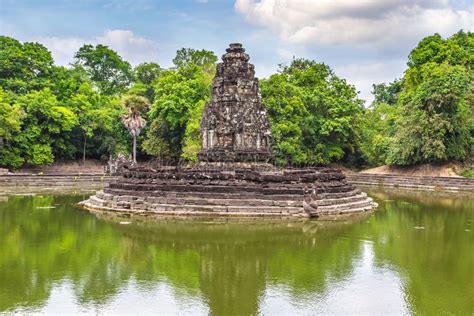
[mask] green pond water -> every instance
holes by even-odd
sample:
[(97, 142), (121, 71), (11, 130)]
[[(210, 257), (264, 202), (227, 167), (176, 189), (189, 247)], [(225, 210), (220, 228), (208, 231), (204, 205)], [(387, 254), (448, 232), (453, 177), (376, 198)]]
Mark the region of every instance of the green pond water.
[(271, 314), (293, 315), (298, 314), (444, 314), (473, 315), (474, 308), (474, 197), (449, 194), (394, 191), (378, 190), (368, 192), (381, 204), (375, 213), (335, 222), (322, 221), (254, 220), (181, 220), (143, 221), (97, 216), (75, 207), (75, 203), (83, 199), (84, 195), (5, 196), (0, 198), (0, 312), (63, 314), (84, 313), (228, 315)]

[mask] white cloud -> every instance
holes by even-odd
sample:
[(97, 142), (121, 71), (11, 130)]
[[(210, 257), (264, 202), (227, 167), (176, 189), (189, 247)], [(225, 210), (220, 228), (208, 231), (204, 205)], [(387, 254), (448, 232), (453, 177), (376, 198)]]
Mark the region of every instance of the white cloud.
[(362, 1), (348, 0), (263, 0), (259, 1), (251, 0), (235, 0), (235, 10), (251, 22), (268, 28), (277, 33), (282, 40), (288, 43), (315, 45), (355, 44), (360, 45), (368, 44), (372, 45), (380, 43), (384, 46), (389, 41), (393, 43), (402, 40), (421, 37), (436, 32), (447, 35), (453, 33), (462, 28), (467, 29), (474, 29), (474, 7), (464, 10), (457, 10), (453, 8), (448, 0), (366, 0)]
[(102, 35), (90, 38), (72, 37), (37, 37), (29, 40), (37, 41), (43, 44), (51, 51), (56, 64), (63, 65), (67, 65), (73, 61), (74, 54), (83, 44), (101, 44), (106, 45), (117, 52), (120, 56), (134, 65), (147, 61), (156, 61), (157, 57), (158, 45), (155, 41), (135, 35), (131, 30), (106, 30)]
[(287, 62), (291, 61), (290, 56), (295, 52), (297, 57), (306, 57), (330, 65), (338, 76), (346, 79), (360, 91), (360, 97), (370, 102), (371, 98), (372, 83), (390, 82), (403, 75), (408, 54), (422, 38), (436, 32), (446, 37), (451, 35), (461, 29), (474, 30), (474, 5), (459, 5), (460, 0), (236, 0), (234, 6), (235, 10), (251, 23), (276, 34), (279, 38), (279, 46), (276, 50), (277, 56)]
[(347, 82), (355, 86), (360, 91), (359, 96), (362, 99), (368, 101), (368, 105), (373, 100), (372, 89), (372, 85), (375, 83), (388, 83), (402, 77), (404, 67), (407, 61), (403, 59), (394, 59), (396, 60), (368, 62), (342, 64), (334, 67), (336, 75), (347, 80)]

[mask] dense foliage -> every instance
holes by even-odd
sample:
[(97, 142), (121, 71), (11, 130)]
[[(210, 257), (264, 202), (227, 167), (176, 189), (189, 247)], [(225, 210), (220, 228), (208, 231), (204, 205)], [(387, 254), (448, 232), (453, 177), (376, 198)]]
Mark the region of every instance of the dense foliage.
[(407, 165), (430, 162), (443, 162), (452, 160), (465, 161), (472, 160), (474, 149), (474, 100), (473, 96), (474, 80), (473, 66), (474, 62), (474, 34), (460, 31), (446, 40), (437, 34), (424, 38), (410, 54), (407, 69), (402, 79), (389, 85), (374, 85), (375, 100), (368, 112), (366, 124), (364, 131), (365, 141), (363, 149), (371, 164), (387, 164)]
[(267, 107), (271, 123), (274, 140), (273, 144), (274, 152), (279, 163), (301, 163), (324, 164), (340, 160), (355, 153), (357, 142), (357, 131), (359, 127), (360, 116), (363, 112), (363, 101), (357, 98), (357, 91), (343, 79), (337, 77), (327, 65), (308, 60), (295, 59), (290, 66), (281, 68), (281, 72), (273, 75), (267, 80), (262, 80), (262, 91), (263, 103)]
[[(105, 157), (118, 152), (127, 152), (128, 140), (125, 129), (120, 123), (119, 117), (124, 113), (116, 95), (117, 91), (101, 91), (100, 87), (106, 87), (106, 83), (101, 83), (90, 73), (89, 64), (78, 65), (68, 68), (55, 66), (50, 53), (45, 47), (37, 43), (23, 43), (2, 35), (0, 42), (0, 166), (16, 168), (25, 165), (35, 165), (48, 164), (58, 159), (73, 159), (87, 156), (97, 158)], [(110, 73), (119, 72), (106, 58), (98, 59), (95, 65), (98, 69), (108, 68)], [(101, 45), (101, 50), (104, 55), (118, 56), (115, 52)], [(91, 48), (86, 44), (80, 51), (84, 52)], [(107, 65), (100, 65), (101, 61)]]
[[(70, 67), (56, 66), (50, 52), (40, 43), (23, 43), (3, 35), (0, 39), (0, 166), (14, 168), (29, 165), (49, 164), (58, 159), (105, 159), (119, 153), (129, 155), (135, 147), (139, 159), (155, 157), (166, 160), (196, 160), (201, 147), (199, 126), (201, 113), (210, 94), (210, 85), (214, 75), (217, 58), (213, 52), (188, 48), (179, 49), (173, 61), (175, 67), (165, 70), (155, 63), (143, 63), (134, 68), (114, 51), (103, 45), (85, 45), (79, 49)], [(473, 90), (474, 38), (473, 33), (460, 32), (445, 40), (437, 34), (424, 38), (410, 54), (404, 77), (391, 83), (374, 85), (374, 101), (367, 108), (358, 97), (355, 88), (336, 75), (327, 65), (310, 60), (296, 59), (288, 66), (281, 66), (278, 72), (261, 81), (262, 102), (267, 109), (273, 134), (272, 148), (278, 164), (324, 164), (337, 162), (356, 167), (386, 164), (404, 165), (455, 160), (471, 162), (474, 150)], [(135, 108), (134, 103), (145, 105)]]
[(81, 47), (74, 57), (76, 67), (83, 67), (87, 73), (90, 79), (96, 86), (101, 93), (115, 95), (125, 91), (130, 86), (132, 79), (132, 69), (129, 63), (125, 61), (115, 52), (111, 50), (106, 46), (100, 44), (95, 47), (91, 45), (85, 45)]
[[(186, 57), (184, 60), (176, 61), (182, 51), (178, 51), (178, 55), (174, 62), (179, 66), (175, 69), (170, 69), (162, 72), (160, 76), (156, 81), (154, 86), (155, 92), (154, 102), (149, 113), (149, 118), (151, 122), (146, 139), (143, 144), (144, 150), (150, 155), (166, 160), (175, 160), (181, 158), (195, 160), (200, 149), (199, 121), (205, 101), (210, 97), (210, 84), (214, 75), (215, 68), (214, 63), (217, 59), (210, 51), (207, 56), (214, 56), (214, 58), (207, 58), (207, 63), (196, 64), (203, 58)], [(192, 50), (190, 54), (194, 53), (202, 55), (204, 51), (196, 51)], [(188, 122), (193, 123), (188, 128)]]

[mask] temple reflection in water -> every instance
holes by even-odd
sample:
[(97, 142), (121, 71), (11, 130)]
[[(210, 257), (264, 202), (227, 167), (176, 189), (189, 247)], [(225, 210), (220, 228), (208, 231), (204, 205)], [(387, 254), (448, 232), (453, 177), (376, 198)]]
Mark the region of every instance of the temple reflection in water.
[[(346, 312), (440, 313), (444, 311), (469, 312), (469, 300), (474, 294), (465, 277), (472, 278), (472, 237), (465, 231), (467, 223), (473, 220), (473, 206), (470, 200), (424, 196), (414, 197), (382, 192), (372, 192), (382, 202), (382, 210), (370, 215), (340, 222), (267, 220), (263, 221), (158, 221), (126, 223), (126, 218), (101, 218), (76, 210), (72, 205), (83, 197), (12, 197), (0, 204), (0, 254), (0, 311), (61, 311), (61, 306), (75, 305), (78, 312), (149, 312), (233, 314)], [(453, 252), (464, 256), (465, 260), (459, 262)]]

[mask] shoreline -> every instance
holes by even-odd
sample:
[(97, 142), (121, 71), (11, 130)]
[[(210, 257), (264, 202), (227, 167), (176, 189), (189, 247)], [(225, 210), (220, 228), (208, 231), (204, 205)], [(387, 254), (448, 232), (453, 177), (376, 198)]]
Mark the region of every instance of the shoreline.
[(0, 196), (5, 195), (22, 195), (52, 193), (61, 193), (65, 192), (78, 193), (92, 193), (105, 187), (112, 181), (116, 180), (117, 177), (108, 175), (103, 173), (51, 173), (49, 174), (14, 174), (0, 175)]
[[(345, 172), (347, 182), (357, 186), (378, 186), (412, 190), (441, 191), (456, 192), (461, 191), (474, 192), (474, 179), (459, 177), (410, 176), (391, 174), (379, 174), (357, 173)], [(109, 183), (120, 178), (117, 176), (113, 176), (103, 173), (87, 173), (75, 172), (73, 173), (62, 172), (58, 173), (49, 173), (45, 174), (23, 173), (0, 175), (0, 193), (6, 188), (19, 187), (43, 187), (76, 188), (80, 187), (103, 188)]]
[(357, 173), (346, 173), (347, 181), (356, 186), (375, 186), (411, 190), (435, 191), (458, 192), (470, 192), (474, 193), (474, 179), (459, 177), (446, 177), (424, 176), (410, 176), (391, 174), (379, 174)]

